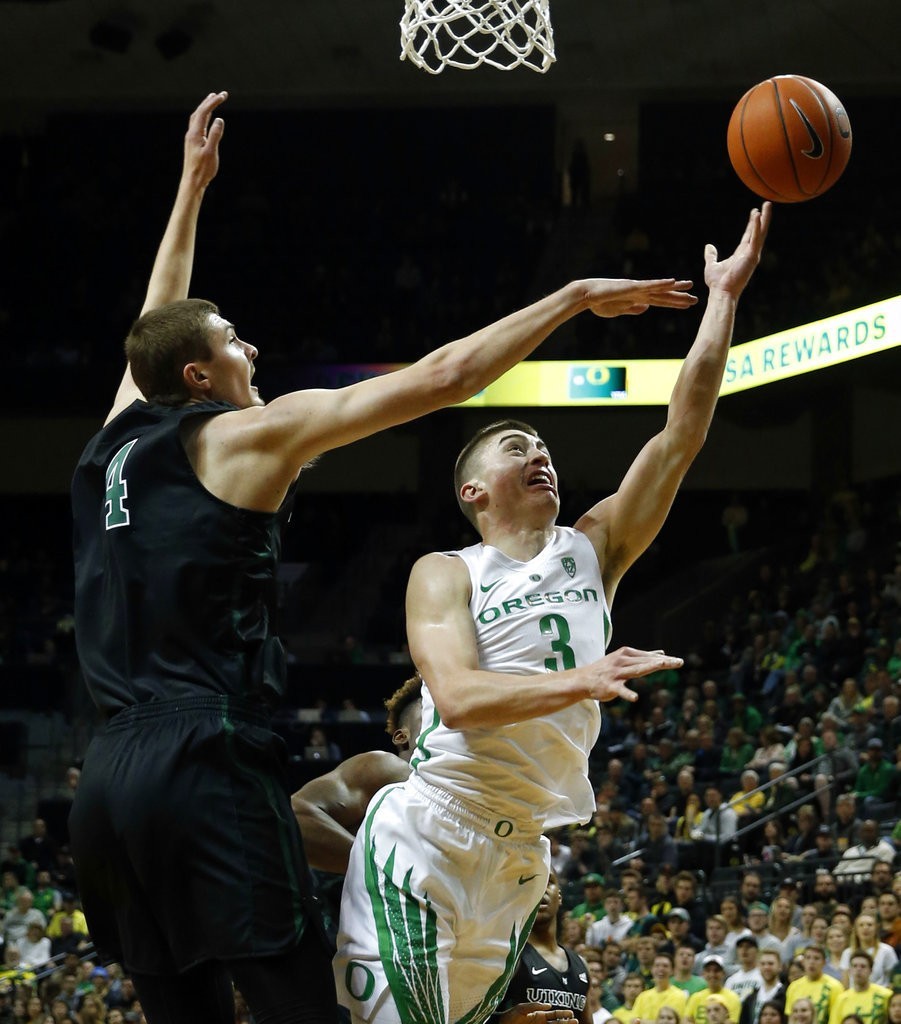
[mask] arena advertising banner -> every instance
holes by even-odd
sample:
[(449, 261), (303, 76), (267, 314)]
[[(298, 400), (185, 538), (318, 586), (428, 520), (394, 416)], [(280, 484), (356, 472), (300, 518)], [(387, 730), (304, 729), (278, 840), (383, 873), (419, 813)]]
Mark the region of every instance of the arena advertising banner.
[[(856, 359), (901, 345), (901, 295), (864, 307), (731, 347), (720, 395), (728, 395)], [(481, 392), (462, 404), (466, 407), (592, 406), (667, 405), (683, 360), (527, 361), (519, 364)], [(397, 369), (402, 364), (353, 364), (312, 368), (302, 386), (338, 387)]]

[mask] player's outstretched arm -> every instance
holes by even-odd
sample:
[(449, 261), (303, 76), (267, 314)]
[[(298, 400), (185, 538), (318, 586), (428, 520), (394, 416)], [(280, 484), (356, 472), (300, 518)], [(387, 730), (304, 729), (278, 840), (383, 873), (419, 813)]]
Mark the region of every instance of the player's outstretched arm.
[(666, 518), (682, 479), (705, 441), (717, 401), (731, 341), (737, 302), (760, 260), (771, 217), (771, 203), (764, 203), (761, 210), (752, 210), (741, 240), (732, 255), (719, 262), (714, 245), (705, 246), (705, 281), (710, 292), (696, 339), (685, 359), (672, 392), (665, 429), (647, 443), (629, 469), (617, 492), (595, 506), (575, 525), (593, 541), (601, 565), (607, 599), (611, 603), (620, 578), (655, 538)]
[[(218, 147), (224, 131), (224, 121), (220, 116), (210, 120), (214, 111), (227, 99), (227, 92), (209, 94), (191, 114), (184, 142), (184, 156), (182, 173), (174, 205), (154, 262), (141, 314), (167, 303), (187, 298), (193, 265), (197, 223), (201, 204), (207, 186), (216, 175), (219, 165)], [(130, 370), (127, 366), (107, 420), (111, 419), (141, 395), (131, 376)]]
[(433, 553), (418, 560), (411, 573), (406, 597), (407, 635), (412, 660), (427, 683), (442, 720), (449, 728), (460, 729), (501, 726), (548, 714), (587, 699), (607, 701), (620, 697), (633, 702), (638, 697), (628, 686), (632, 680), (663, 669), (679, 668), (683, 661), (659, 651), (647, 652), (624, 647), (590, 664), (558, 672), (527, 675), (497, 673), (480, 669), (474, 628), (469, 608), (471, 580), (464, 562), (456, 556)]
[(386, 751), (372, 751), (349, 758), (330, 772), (312, 780), (291, 796), (292, 807), (302, 835), (307, 859), (312, 868), (345, 874), (354, 836), (363, 820), (368, 804), (375, 793), (385, 785), (406, 780), (409, 774), (409, 766), (403, 759)]
[(278, 397), (263, 408), (248, 409), (215, 425), (216, 445), (246, 460), (247, 474), (238, 466), (228, 476), (246, 481), (246, 489), (228, 500), (245, 507), (272, 508), (273, 495), (283, 494), (304, 464), (319, 454), (471, 397), (529, 354), (557, 327), (585, 309), (605, 317), (640, 313), (652, 306), (687, 308), (698, 300), (688, 292), (692, 282), (669, 279), (646, 281), (595, 279), (575, 282), (525, 308), (462, 339), (446, 344), (408, 367), (337, 390), (307, 390)]

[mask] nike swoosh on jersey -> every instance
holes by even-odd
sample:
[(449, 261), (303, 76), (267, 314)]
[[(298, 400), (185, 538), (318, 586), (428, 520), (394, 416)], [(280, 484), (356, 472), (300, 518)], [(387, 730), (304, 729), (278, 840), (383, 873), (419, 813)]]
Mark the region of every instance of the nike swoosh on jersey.
[(530, 881), (537, 877), (537, 873), (529, 876), (520, 876), (518, 880), (518, 884), (521, 885), (525, 884)]
[(536, 968), (532, 967), (530, 972), (534, 975), (538, 975), (548, 970), (548, 968)]
[(480, 583), (480, 590), (484, 593), (486, 593), (495, 587), (503, 578), (499, 578), (499, 579), (486, 586)]

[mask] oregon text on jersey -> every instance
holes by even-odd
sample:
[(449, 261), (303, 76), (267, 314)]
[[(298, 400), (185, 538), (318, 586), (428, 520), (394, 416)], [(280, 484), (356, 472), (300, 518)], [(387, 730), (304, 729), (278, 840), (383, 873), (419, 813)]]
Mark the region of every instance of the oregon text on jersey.
[(571, 589), (560, 591), (550, 591), (543, 594), (535, 593), (525, 594), (521, 597), (503, 601), (499, 606), (492, 606), (481, 611), (478, 615), (478, 621), (483, 624), (488, 624), (503, 616), (507, 616), (523, 611), (529, 608), (549, 604), (574, 603), (588, 602), (599, 603), (598, 592), (590, 588), (585, 588), (581, 590)]

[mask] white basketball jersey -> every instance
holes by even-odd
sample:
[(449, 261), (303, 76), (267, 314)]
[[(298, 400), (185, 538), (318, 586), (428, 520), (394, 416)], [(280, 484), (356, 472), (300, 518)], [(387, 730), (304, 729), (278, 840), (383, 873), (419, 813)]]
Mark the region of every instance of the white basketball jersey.
[[(513, 821), (537, 824), (539, 830), (590, 819), (596, 801), (588, 776), (588, 755), (598, 737), (601, 719), (598, 702), (589, 699), (546, 716), (504, 726), (481, 729), (451, 730), (442, 724), (425, 680), (423, 691), (423, 726), (411, 764), (423, 780)], [(518, 562), (489, 545), (477, 544), (451, 554), (461, 557), (469, 569), (472, 588), (470, 607), (477, 634), (480, 669), (507, 674), (551, 673), (596, 661), (604, 654), (610, 631), (610, 620), (596, 554), (587, 536), (571, 528), (556, 527), (551, 541), (532, 561)]]

